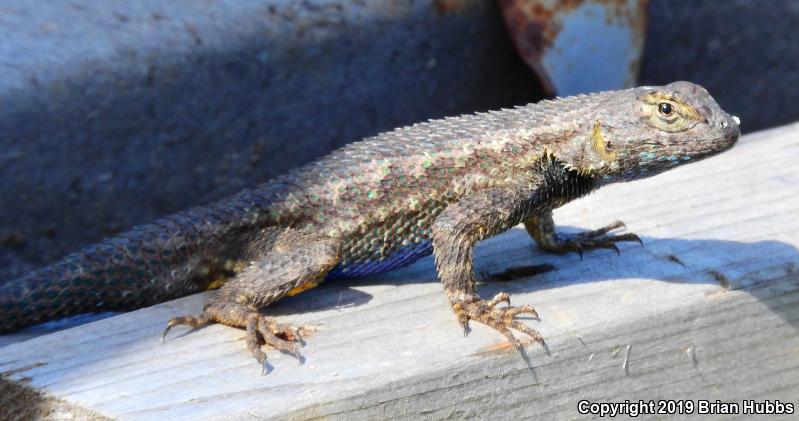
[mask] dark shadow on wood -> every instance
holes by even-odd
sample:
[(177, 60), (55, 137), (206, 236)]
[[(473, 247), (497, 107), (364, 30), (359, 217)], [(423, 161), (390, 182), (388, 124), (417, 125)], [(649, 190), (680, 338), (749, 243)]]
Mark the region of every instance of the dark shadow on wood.
[[(577, 254), (553, 255), (536, 249), (531, 239), (528, 248), (491, 247), (490, 254), (480, 253), (489, 247), (478, 246), (475, 256), (475, 272), (500, 272), (508, 268), (523, 265), (531, 266), (549, 264), (555, 267), (550, 272), (506, 282), (479, 282), (478, 289), (481, 296), (489, 297), (503, 290), (508, 293), (531, 292), (575, 284), (627, 278), (647, 278), (666, 282), (696, 284), (706, 283), (717, 284), (726, 289), (744, 291), (768, 303), (766, 299), (782, 292), (770, 290), (769, 283), (776, 279), (786, 277), (799, 286), (799, 250), (792, 245), (778, 241), (762, 241), (750, 243), (719, 240), (694, 240), (648, 237), (642, 237), (644, 247), (634, 243), (620, 244), (621, 256), (610, 250), (587, 251), (582, 261)], [(362, 305), (370, 301), (372, 295), (350, 288), (352, 286), (380, 285), (402, 285), (437, 282), (433, 258), (427, 257), (408, 267), (373, 277), (346, 279), (327, 283), (294, 297), (285, 298), (264, 311), (268, 314), (281, 315), (313, 310)], [(769, 256), (755, 270), (739, 274), (735, 266), (753, 256)], [(799, 320), (778, 306), (770, 308), (799, 330)], [(512, 262), (502, 267), (502, 255), (510, 255)], [(572, 227), (562, 227), (563, 231), (578, 231)], [(489, 241), (503, 242), (501, 236)], [(515, 235), (521, 235), (522, 229), (517, 228)], [(568, 279), (563, 278), (564, 272), (568, 272)], [(512, 245), (519, 241), (507, 241)]]

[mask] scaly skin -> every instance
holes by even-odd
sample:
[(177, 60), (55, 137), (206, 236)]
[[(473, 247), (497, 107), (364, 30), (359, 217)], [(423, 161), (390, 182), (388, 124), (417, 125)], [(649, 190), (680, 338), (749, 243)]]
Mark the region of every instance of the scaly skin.
[(739, 136), (738, 120), (723, 112), (704, 88), (684, 81), (661, 87), (646, 87), (547, 101), (518, 108), (432, 121), (394, 130), (347, 146), (330, 155), (220, 203), (183, 212), (137, 228), (67, 257), (62, 261), (0, 286), (0, 332), (9, 332), (31, 324), (76, 313), (137, 308), (214, 287), (227, 280), (219, 290), (212, 293), (201, 315), (173, 318), (166, 329), (182, 324), (198, 327), (211, 322), (247, 329), (247, 346), (261, 364), (267, 358), (261, 349), (263, 343), (296, 355), (300, 329), (276, 323), (257, 311), (285, 295), (292, 295), (328, 279), (374, 274), (406, 265), (433, 251), (438, 274), (458, 320), (465, 330), (472, 319), (497, 329), (518, 349), (521, 345), (508, 328), (523, 332), (544, 343), (538, 332), (513, 319), (517, 314), (536, 314), (532, 306), (498, 307), (510, 299), (505, 292), (485, 301), (476, 293), (471, 254), (476, 243), (522, 223), (541, 248), (557, 253), (615, 247), (615, 241), (641, 241), (633, 234), (612, 235), (607, 232), (622, 225), (614, 223), (604, 229), (568, 237), (556, 234), (550, 211), (607, 183), (641, 178), (730, 149)]

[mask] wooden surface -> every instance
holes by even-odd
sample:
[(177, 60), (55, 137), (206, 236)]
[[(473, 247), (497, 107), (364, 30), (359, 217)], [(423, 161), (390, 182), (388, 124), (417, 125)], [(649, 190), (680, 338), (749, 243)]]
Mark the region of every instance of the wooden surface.
[(582, 260), (577, 255), (553, 256), (537, 251), (520, 227), (481, 244), (476, 253), (477, 271), (497, 272), (509, 266), (552, 263), (557, 270), (528, 280), (481, 284), (480, 293), (487, 298), (502, 289), (510, 293), (514, 304), (533, 303), (543, 321), (526, 320), (548, 340), (549, 355), (536, 345), (528, 346), (529, 365), (495, 332), (474, 322), (472, 333), (464, 339), (437, 281), (431, 258), (385, 276), (327, 284), (284, 301), (267, 311), (285, 321), (316, 325), (319, 330), (307, 338), (304, 366), (288, 356), (268, 351), (273, 371), (266, 377), (244, 347), (242, 331), (216, 325), (189, 334), (177, 328), (163, 346), (159, 336), (170, 316), (200, 311), (203, 294), (0, 347), (0, 372), (4, 372), (0, 396), (24, 385), (65, 406), (76, 405), (100, 415), (123, 419), (229, 419), (397, 417), (458, 418), (469, 416), (576, 418), (578, 400), (705, 399), (739, 402), (743, 399), (778, 399), (799, 404), (799, 214), (799, 124), (747, 136), (729, 153), (646, 180), (610, 186), (556, 211), (556, 221), (563, 230), (594, 228), (619, 218), (643, 238), (645, 247), (624, 243), (620, 257), (608, 250), (588, 252)]

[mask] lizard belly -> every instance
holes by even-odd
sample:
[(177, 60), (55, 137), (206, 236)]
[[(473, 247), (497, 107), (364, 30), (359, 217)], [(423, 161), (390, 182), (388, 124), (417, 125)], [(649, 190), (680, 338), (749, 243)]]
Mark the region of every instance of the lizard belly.
[(383, 258), (375, 258), (363, 260), (355, 262), (343, 262), (334, 267), (327, 275), (326, 280), (360, 277), (378, 274), (390, 271), (410, 264), (423, 257), (430, 255), (433, 249), (431, 241), (427, 240), (400, 249)]

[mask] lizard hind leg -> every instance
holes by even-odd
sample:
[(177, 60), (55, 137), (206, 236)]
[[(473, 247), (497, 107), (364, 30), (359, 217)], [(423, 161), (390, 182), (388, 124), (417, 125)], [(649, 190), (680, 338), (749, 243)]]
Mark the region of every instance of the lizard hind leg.
[(282, 352), (295, 356), (302, 362), (299, 349), (302, 340), (300, 335), (310, 329), (279, 323), (258, 311), (283, 297), (316, 285), (322, 281), (326, 275), (339, 261), (339, 241), (311, 235), (295, 235), (288, 241), (276, 244), (274, 248), (226, 283), (209, 297), (200, 315), (175, 317), (169, 321), (163, 336), (174, 326), (181, 325), (197, 328), (210, 323), (218, 323), (233, 327), (246, 329), (246, 347), (266, 371), (266, 355), (261, 349), (261, 345), (268, 345)]

